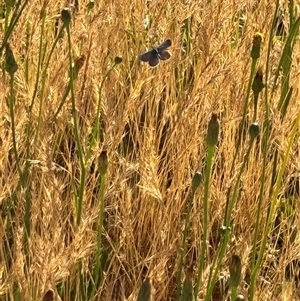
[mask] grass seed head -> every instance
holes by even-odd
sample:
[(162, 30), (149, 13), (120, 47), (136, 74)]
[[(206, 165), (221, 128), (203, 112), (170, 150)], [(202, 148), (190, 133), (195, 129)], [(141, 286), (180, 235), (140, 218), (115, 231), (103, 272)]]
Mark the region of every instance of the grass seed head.
[(73, 79), (77, 79), (78, 78), (78, 74), (80, 70), (84, 64), (85, 60), (85, 55), (81, 55), (81, 56), (76, 58), (75, 60), (74, 67)]
[(81, 55), (81, 56), (76, 58), (75, 61), (75, 67), (76, 69), (80, 70), (84, 64), (85, 60), (85, 55)]
[(64, 8), (61, 13), (61, 19), (65, 26), (68, 27), (69, 27), (71, 20), (71, 13), (69, 9), (70, 8)]
[(218, 142), (220, 127), (219, 121), (216, 113), (212, 113), (211, 118), (208, 125), (207, 137), (206, 139), (208, 146), (216, 146), (216, 145)]
[(142, 284), (139, 291), (137, 301), (150, 301), (151, 299), (151, 285), (150, 278), (146, 278)]
[(86, 7), (88, 10), (92, 10), (93, 9), (95, 5), (95, 1), (94, 0), (90, 0), (86, 6)]
[(252, 88), (254, 95), (256, 95), (256, 96), (261, 92), (264, 87), (263, 78), (263, 74), (262, 69), (260, 66), (257, 71), (253, 81)]
[(5, 67), (6, 71), (11, 75), (9, 76), (13, 76), (14, 74), (18, 69), (18, 65), (16, 61), (13, 53), (11, 49), (9, 44), (7, 42), (6, 46), (5, 57)]
[(255, 122), (251, 124), (249, 130), (250, 137), (254, 139), (259, 135), (260, 129), (260, 128), (257, 122)]
[(122, 62), (122, 57), (118, 56), (116, 57), (115, 57), (114, 61), (115, 65), (121, 64)]
[(198, 188), (202, 181), (202, 173), (198, 171), (194, 174), (192, 181), (192, 191), (196, 191), (197, 187)]
[(231, 259), (231, 262), (229, 267), (230, 275), (230, 285), (236, 287), (240, 284), (242, 276), (241, 272), (242, 270), (242, 266), (240, 257), (237, 255), (233, 255)]
[(102, 151), (99, 157), (99, 169), (100, 175), (105, 175), (107, 171), (108, 167), (108, 162), (107, 151)]
[(256, 33), (254, 36), (252, 44), (251, 57), (253, 59), (258, 59), (260, 56), (261, 45), (263, 37), (264, 36), (260, 33)]

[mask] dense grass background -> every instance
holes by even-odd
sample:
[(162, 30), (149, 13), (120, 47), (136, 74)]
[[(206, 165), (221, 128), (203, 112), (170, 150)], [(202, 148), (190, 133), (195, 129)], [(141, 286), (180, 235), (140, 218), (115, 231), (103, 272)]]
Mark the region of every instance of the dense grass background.
[[(151, 292), (152, 300), (192, 300), (197, 295), (198, 300), (243, 300), (242, 294), (247, 300), (296, 300), (300, 299), (299, 282), (299, 195), (300, 191), (299, 138), (299, 4), (293, 1), (142, 1), (74, 1), (1, 1), (1, 33), (0, 156), (1, 193), (0, 198), (0, 300), (149, 300)], [(172, 41), (172, 58), (152, 68), (136, 59), (139, 54), (161, 43), (169, 37)]]

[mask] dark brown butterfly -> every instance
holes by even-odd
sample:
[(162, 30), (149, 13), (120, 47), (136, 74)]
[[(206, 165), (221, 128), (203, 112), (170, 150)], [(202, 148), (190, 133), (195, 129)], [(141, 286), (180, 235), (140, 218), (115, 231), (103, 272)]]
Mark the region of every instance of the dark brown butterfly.
[(169, 53), (168, 49), (172, 44), (171, 40), (169, 39), (168, 39), (162, 43), (162, 44), (155, 48), (150, 51), (144, 53), (140, 55), (139, 54), (139, 59), (144, 62), (148, 62), (151, 67), (154, 67), (158, 65), (160, 59), (161, 60), (166, 60), (170, 58), (171, 56), (170, 51)]

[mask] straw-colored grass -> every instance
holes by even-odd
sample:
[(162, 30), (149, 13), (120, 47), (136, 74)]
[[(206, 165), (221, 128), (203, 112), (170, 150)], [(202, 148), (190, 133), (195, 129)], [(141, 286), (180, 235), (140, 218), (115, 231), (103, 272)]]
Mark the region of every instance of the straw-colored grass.
[[(278, 107), (283, 87), (281, 70), (274, 92), (272, 90), (276, 72), (287, 37), (272, 37), (268, 61), (268, 46), (276, 6), (274, 1), (156, 1), (95, 1), (94, 8), (87, 10), (88, 1), (81, 1), (77, 12), (73, 11), (70, 27), (71, 55), (73, 62), (82, 55), (78, 72), (70, 78), (69, 42), (66, 28), (55, 46), (55, 21), (59, 21), (57, 32), (63, 25), (59, 14), (66, 5), (63, 1), (39, 1), (29, 0), (25, 6), (8, 40), (18, 66), (17, 72), (5, 72), (5, 47), (3, 43), (0, 106), (1, 117), (0, 126), (0, 178), (1, 182), (0, 203), (0, 300), (41, 300), (46, 292), (51, 289), (43, 300), (91, 300), (136, 300), (143, 280), (148, 277), (152, 284), (151, 296), (155, 301), (175, 300), (178, 296), (178, 270), (182, 269), (180, 280), (183, 284), (185, 271), (195, 286), (200, 262), (203, 232), (207, 231), (207, 248), (203, 258), (198, 300), (205, 300), (210, 274), (222, 240), (221, 232), (229, 190), (231, 199), (236, 183), (238, 189), (231, 216), (231, 232), (211, 300), (226, 300), (230, 294), (228, 278), (231, 255), (238, 254), (242, 264), (242, 279), (237, 292), (251, 299), (249, 291), (255, 228), (259, 229), (256, 243), (258, 252), (267, 233), (266, 247), (255, 279), (254, 300), (296, 300), (300, 299), (299, 268), (300, 247), (299, 235), (290, 240), (293, 231), (299, 227), (300, 143), (298, 130), (293, 137), (292, 130), (299, 120), (299, 42), (292, 49), (289, 84), (293, 91), (283, 122)], [(252, 62), (250, 55), (253, 38), (257, 31), (263, 34), (260, 57), (255, 68), (262, 66), (263, 82), (268, 85), (259, 96), (257, 118), (253, 120), (253, 94), (251, 90), (241, 143), (236, 157), (239, 129), (242, 121)], [(207, 155), (207, 127), (213, 111), (218, 114), (220, 125), (219, 141), (214, 152), (208, 190), (208, 229), (203, 228)], [(138, 55), (168, 38), (172, 40), (171, 59), (151, 68), (137, 59)], [(255, 140), (247, 158), (250, 137), (247, 129), (256, 120), (260, 127), (260, 137)], [(198, 171), (202, 173), (202, 182), (191, 198), (190, 190), (193, 176)], [(179, 264), (187, 214), (189, 226), (182, 268)], [(287, 4), (280, 6), (287, 34), (291, 27), (288, 8)], [(270, 121), (266, 161), (264, 161), (264, 125), (268, 117)], [(270, 232), (266, 231), (266, 223), (271, 204), (275, 205)], [(291, 277), (286, 277), (286, 266), (293, 263)], [(266, 112), (264, 93), (268, 93), (269, 117)], [(6, 9), (7, 25), (13, 17), (14, 6), (10, 14)], [(1, 22), (1, 37), (7, 28), (4, 18)], [(276, 176), (272, 178), (276, 153)], [(104, 166), (106, 154), (108, 162), (107, 173)], [(282, 170), (282, 181), (275, 184)], [(265, 181), (260, 182), (265, 166)], [(119, 65), (115, 58), (120, 56), (123, 60)], [(96, 274), (98, 283), (93, 286)], [(269, 73), (266, 83), (266, 67)]]

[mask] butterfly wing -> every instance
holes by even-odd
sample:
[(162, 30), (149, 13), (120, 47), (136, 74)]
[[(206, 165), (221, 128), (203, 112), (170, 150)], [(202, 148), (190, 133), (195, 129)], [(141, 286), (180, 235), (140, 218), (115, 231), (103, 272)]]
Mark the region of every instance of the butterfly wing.
[(139, 54), (139, 58), (138, 56), (139, 60), (143, 61), (144, 62), (149, 62), (149, 59), (150, 61), (152, 54), (153, 56), (153, 49), (152, 51), (146, 52), (140, 55)]
[(159, 62), (159, 57), (157, 52), (153, 51), (149, 60), (149, 64), (151, 67), (155, 67)]
[(138, 59), (144, 62), (148, 62), (151, 67), (155, 67), (159, 63), (159, 59), (164, 60), (170, 59), (171, 55), (166, 49), (172, 45), (172, 43), (170, 39), (168, 39), (165, 41), (160, 45), (156, 48), (152, 50), (139, 55)]
[(162, 60), (168, 60), (171, 56), (171, 54), (166, 50), (160, 50), (158, 53), (159, 58)]
[(172, 43), (170, 39), (167, 39), (167, 40), (163, 42), (163, 43), (156, 48), (158, 52), (162, 50), (165, 50), (172, 45)]

